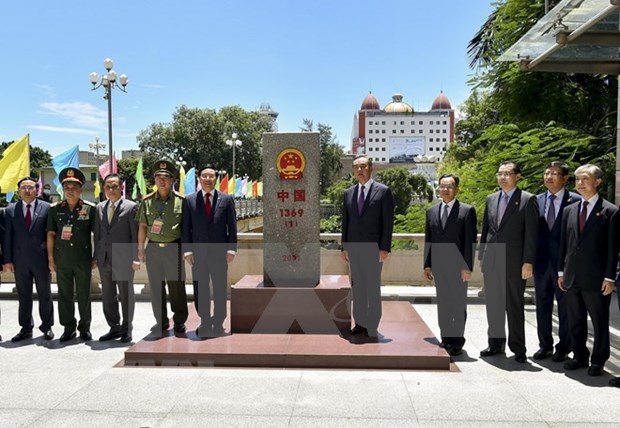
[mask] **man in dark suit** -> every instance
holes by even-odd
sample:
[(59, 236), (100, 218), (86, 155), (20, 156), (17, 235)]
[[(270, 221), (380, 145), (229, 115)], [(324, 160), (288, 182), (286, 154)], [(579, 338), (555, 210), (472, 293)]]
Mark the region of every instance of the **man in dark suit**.
[[(4, 237), (5, 229), (4, 225), (5, 217), (5, 208), (0, 207), (0, 264), (3, 264), (4, 257), (3, 255)], [(0, 341), (2, 340), (2, 336), (0, 334)], [(1, 320), (1, 315), (0, 318)]]
[(526, 281), (532, 276), (535, 259), (538, 228), (538, 208), (535, 196), (518, 188), (517, 184), (521, 177), (521, 170), (518, 164), (512, 161), (505, 161), (500, 164), (496, 175), (500, 191), (489, 195), (486, 200), (479, 256), (483, 273), (486, 296), (485, 300), (488, 324), (488, 347), (480, 353), (481, 358), (504, 352), (506, 343), (505, 320), (507, 313), (508, 325), (508, 344), (518, 363), (527, 362), (525, 341), (524, 296)]
[[(539, 225), (536, 262), (534, 268), (534, 280), (535, 286), (537, 327), (539, 342), (539, 348), (532, 357), (537, 361), (551, 356), (553, 361), (558, 362), (564, 361), (570, 351), (570, 342), (564, 293), (557, 286), (557, 274), (558, 258), (562, 220), (562, 214), (565, 207), (581, 199), (578, 194), (568, 191), (565, 187), (569, 177), (569, 168), (564, 162), (551, 162), (544, 172), (544, 185), (549, 190), (536, 196), (539, 210)], [(553, 354), (552, 320), (554, 296), (557, 302), (559, 323), (559, 341)]]
[[(226, 317), (227, 289), (227, 280), (228, 266), (234, 259), (237, 247), (236, 215), (233, 197), (215, 189), (217, 175), (215, 166), (206, 165), (198, 171), (201, 189), (185, 198), (183, 209), (183, 238), (184, 256), (192, 268), (195, 306), (202, 322), (196, 331), (198, 337), (218, 336), (224, 333), (223, 323)], [(213, 295), (214, 310), (211, 314), (211, 295)], [(213, 294), (208, 286), (211, 279)]]
[(18, 181), (18, 190), (21, 200), (6, 208), (4, 250), (4, 270), (15, 274), (16, 287), (18, 292), (19, 308), (18, 318), (21, 329), (11, 340), (15, 342), (31, 338), (34, 325), (32, 314), (33, 302), (33, 278), (36, 286), (39, 303), (39, 314), (42, 322), (39, 328), (43, 333), (44, 339), (49, 340), (54, 338), (52, 327), (54, 323), (53, 303), (51, 291), (51, 276), (48, 265), (47, 241), (46, 228), (50, 204), (37, 199), (38, 184), (34, 178), (24, 177)]
[(473, 269), (474, 246), (477, 238), (477, 223), (475, 210), (472, 206), (462, 203), (456, 199), (459, 189), (459, 177), (451, 174), (444, 174), (439, 181), (439, 190), (442, 202), (426, 210), (424, 275), (429, 281), (435, 279), (437, 299), (438, 318), (441, 336), (441, 345), (452, 357), (461, 354), (465, 342), (464, 333), (466, 317), (466, 306), (467, 288)]
[(351, 282), (353, 298), (353, 316), (355, 324), (351, 331), (352, 336), (364, 334), (370, 337), (377, 337), (377, 331), (381, 316), (381, 275), (382, 265), (391, 250), (391, 245), (394, 216), (394, 204), (391, 190), (386, 186), (372, 179), (372, 160), (364, 155), (358, 155), (353, 162), (353, 172), (359, 183), (345, 190), (342, 212), (342, 257), (350, 265)]
[[(109, 332), (99, 337), (100, 342), (120, 338), (120, 342), (127, 343), (132, 341), (132, 325), (135, 306), (135, 297), (133, 285), (134, 271), (140, 269), (137, 252), (137, 243), (138, 225), (135, 219), (137, 211), (137, 204), (132, 201), (122, 198), (122, 184), (120, 178), (117, 174), (110, 174), (104, 180), (104, 190), (107, 200), (102, 202), (97, 205), (94, 230), (94, 258), (97, 264), (102, 284), (102, 300), (104, 316), (110, 328)], [(117, 294), (122, 308), (122, 324), (117, 299)]]
[[(226, 304), (228, 288), (228, 265), (234, 260), (237, 249), (237, 215), (235, 211), (235, 202), (231, 196), (214, 189), (217, 176), (216, 167), (207, 164), (198, 171), (201, 190), (187, 196), (183, 202), (183, 249), (185, 258), (192, 268), (192, 274), (194, 285), (194, 304), (201, 320), (200, 326), (196, 329), (196, 335), (200, 337), (218, 336), (224, 334), (224, 321), (226, 317)], [(213, 298), (213, 312), (211, 312), (211, 294)], [(209, 285), (209, 279), (212, 283), (213, 295)]]
[[(610, 355), (609, 316), (609, 307), (612, 293), (615, 288), (615, 280), (620, 238), (619, 216), (617, 207), (599, 196), (598, 189), (602, 182), (603, 174), (601, 169), (594, 165), (589, 164), (580, 166), (575, 172), (576, 189), (582, 198), (582, 202), (567, 207), (563, 213), (558, 270), (558, 285), (566, 294), (569, 328), (573, 358), (565, 362), (564, 367), (567, 371), (589, 366), (588, 375), (599, 376), (604, 373), (604, 365)], [(591, 318), (594, 330), (594, 342), (591, 357), (586, 345), (588, 333), (587, 315)]]

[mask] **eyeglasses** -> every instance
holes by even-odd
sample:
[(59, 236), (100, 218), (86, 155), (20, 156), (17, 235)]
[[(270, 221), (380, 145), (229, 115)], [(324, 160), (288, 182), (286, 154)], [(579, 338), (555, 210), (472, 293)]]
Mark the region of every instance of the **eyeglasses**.
[(497, 172), (496, 175), (497, 178), (504, 177), (506, 178), (511, 176), (515, 174), (514, 172)]
[(215, 175), (211, 174), (204, 174), (199, 176), (201, 177), (199, 178), (204, 179), (215, 179), (216, 177)]
[(116, 185), (107, 185), (103, 187), (107, 190), (116, 190), (120, 188), (120, 186)]
[(369, 165), (367, 164), (360, 164), (358, 165), (353, 165), (353, 169), (355, 170), (359, 169), (363, 170), (368, 169)]
[(450, 190), (454, 190), (456, 188), (453, 186), (446, 185), (448, 186), (438, 186), (439, 190), (450, 191)]
[(548, 176), (555, 177), (563, 176), (565, 175), (557, 172), (555, 172), (545, 171), (544, 174), (545, 177), (550, 177)]

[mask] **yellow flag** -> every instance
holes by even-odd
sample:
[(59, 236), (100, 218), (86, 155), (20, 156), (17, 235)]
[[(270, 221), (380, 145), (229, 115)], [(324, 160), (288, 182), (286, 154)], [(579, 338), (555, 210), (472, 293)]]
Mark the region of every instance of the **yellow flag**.
[(259, 181), (257, 185), (257, 193), (258, 197), (262, 197), (263, 195), (263, 185), (262, 181)]
[(235, 194), (235, 189), (236, 177), (234, 174), (230, 180), (229, 179), (228, 186), (228, 194), (233, 196), (234, 198)]
[(101, 191), (100, 183), (98, 177), (97, 178), (95, 181), (94, 188), (94, 199), (95, 201), (99, 201), (99, 198)]
[(4, 193), (17, 191), (17, 182), (22, 178), (29, 175), (29, 134), (25, 134), (24, 136), (10, 144), (3, 153), (3, 157), (0, 161), (0, 190)]
[(182, 164), (181, 166), (180, 164), (179, 186), (179, 194), (180, 192), (183, 196), (185, 193), (185, 180), (186, 172)]

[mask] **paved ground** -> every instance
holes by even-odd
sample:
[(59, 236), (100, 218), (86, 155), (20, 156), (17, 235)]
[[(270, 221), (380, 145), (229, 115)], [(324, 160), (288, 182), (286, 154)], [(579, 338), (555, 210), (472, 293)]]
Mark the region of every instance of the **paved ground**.
[[(45, 343), (39, 336), (18, 346), (8, 341), (17, 331), (17, 301), (3, 299), (0, 352), (0, 427), (169, 427), (254, 426), (303, 427), (307, 426), (430, 427), (515, 427), (618, 427), (620, 390), (606, 386), (611, 374), (620, 375), (620, 351), (617, 338), (620, 324), (617, 303), (613, 301), (614, 327), (614, 346), (605, 377), (589, 378), (584, 370), (566, 374), (557, 362), (517, 364), (509, 355), (483, 360), (478, 358), (479, 351), (486, 347), (486, 323), (483, 304), (470, 303), (464, 355), (455, 358), (461, 372), (285, 370), (190, 368), (116, 368), (126, 348), (119, 343), (78, 342), (62, 347), (57, 340)], [(137, 304), (134, 339), (146, 335), (153, 320), (149, 304), (141, 301)], [(537, 349), (534, 307), (528, 304), (526, 332), (529, 356)], [(436, 334), (436, 308), (433, 303), (412, 303)], [(94, 302), (92, 332), (96, 338), (107, 331), (99, 302)], [(387, 295), (401, 292), (396, 288), (387, 288)], [(57, 338), (62, 331), (56, 327)]]

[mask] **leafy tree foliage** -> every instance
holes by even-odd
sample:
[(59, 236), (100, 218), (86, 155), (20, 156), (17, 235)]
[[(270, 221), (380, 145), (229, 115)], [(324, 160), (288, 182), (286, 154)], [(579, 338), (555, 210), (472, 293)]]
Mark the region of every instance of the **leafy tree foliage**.
[(237, 132), (237, 138), (243, 142), (242, 146), (235, 148), (235, 168), (238, 176), (246, 174), (252, 179), (260, 178), (262, 174), (262, 134), (271, 130), (271, 121), (269, 117), (258, 112), (248, 112), (238, 106), (223, 107), (218, 111), (212, 109), (190, 108), (183, 105), (174, 112), (170, 123), (155, 123), (140, 132), (137, 138), (140, 149), (145, 152), (144, 164), (147, 172), (155, 160), (161, 157), (167, 157), (176, 161), (182, 157), (187, 163), (186, 169), (210, 163), (232, 175), (232, 148), (226, 145), (225, 140), (230, 139), (233, 132)]
[(428, 184), (423, 176), (416, 174), (411, 174), (406, 167), (396, 167), (383, 170), (377, 173), (377, 180), (386, 185), (391, 189), (393, 195), (395, 207), (395, 214), (405, 214), (413, 200), (419, 201), (424, 200), (429, 201), (433, 199), (433, 188)]
[[(332, 185), (343, 166), (340, 160), (344, 152), (343, 147), (338, 144), (336, 137), (333, 133), (331, 126), (319, 123), (317, 127), (317, 132), (319, 132), (320, 148), (320, 194), (325, 195), (328, 189)], [(303, 118), (303, 125), (299, 128), (303, 132), (314, 132), (314, 124), (311, 119)]]

